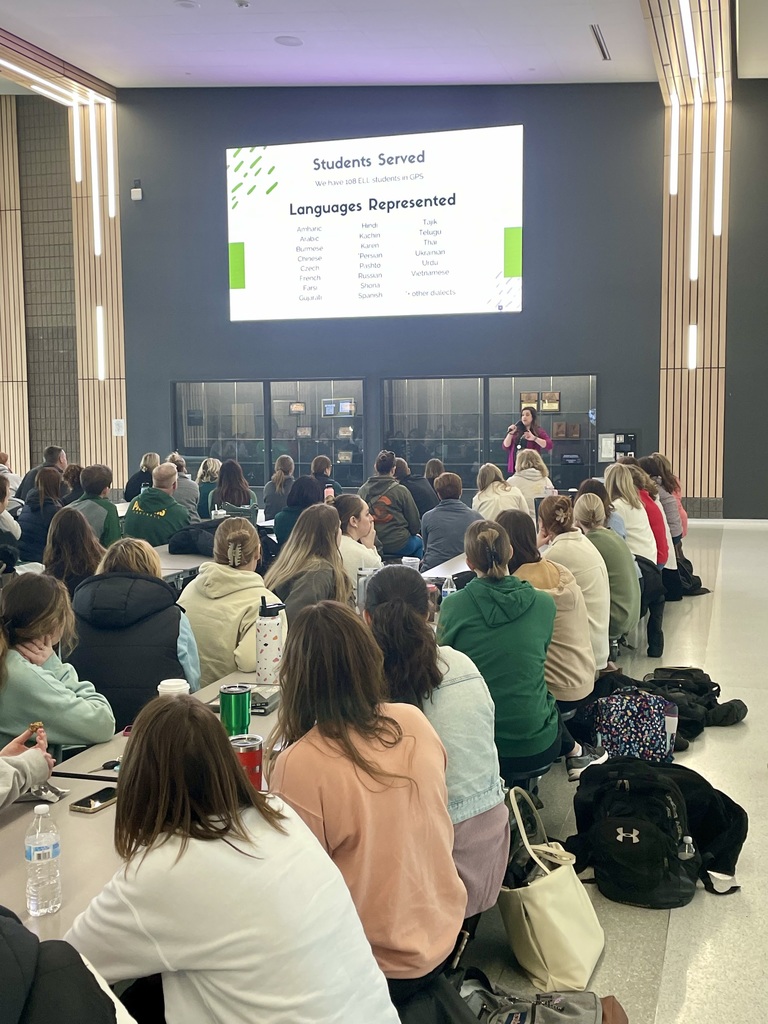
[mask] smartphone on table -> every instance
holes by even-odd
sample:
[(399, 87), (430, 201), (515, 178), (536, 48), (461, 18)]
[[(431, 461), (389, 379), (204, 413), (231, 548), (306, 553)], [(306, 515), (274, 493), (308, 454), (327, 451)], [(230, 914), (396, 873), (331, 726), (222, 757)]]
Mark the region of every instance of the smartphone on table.
[(89, 814), (95, 813), (100, 810), (113, 804), (116, 802), (116, 789), (113, 785), (102, 789), (94, 793), (73, 802), (69, 805), (70, 811)]

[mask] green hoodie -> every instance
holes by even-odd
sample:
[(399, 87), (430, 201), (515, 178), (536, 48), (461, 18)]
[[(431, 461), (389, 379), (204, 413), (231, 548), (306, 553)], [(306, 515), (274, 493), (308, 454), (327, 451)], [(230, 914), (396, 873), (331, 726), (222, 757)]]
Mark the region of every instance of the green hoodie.
[(555, 742), (558, 728), (557, 706), (545, 683), (544, 667), (555, 619), (555, 604), (551, 596), (512, 576), (496, 580), (488, 577), (473, 580), (463, 589), (448, 597), (441, 606), (438, 629), (438, 643), (453, 647), (470, 657), (484, 677), (495, 703), (495, 730), (496, 746), (501, 757), (528, 757), (546, 751)]
[(377, 539), (381, 544), (385, 556), (398, 553), (407, 545), (411, 537), (420, 534), (421, 523), (417, 507), (410, 492), (391, 475), (376, 475), (369, 478), (358, 490), (359, 496), (368, 503), (370, 511), (374, 518)]
[(158, 488), (150, 487), (145, 490), (130, 503), (124, 519), (124, 536), (146, 540), (150, 544), (155, 547), (167, 544), (171, 536), (189, 524), (190, 513), (172, 497)]

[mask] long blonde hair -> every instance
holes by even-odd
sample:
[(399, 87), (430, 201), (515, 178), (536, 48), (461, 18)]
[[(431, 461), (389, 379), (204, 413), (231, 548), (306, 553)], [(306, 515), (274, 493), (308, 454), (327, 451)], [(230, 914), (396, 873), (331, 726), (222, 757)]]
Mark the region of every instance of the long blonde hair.
[(613, 504), (618, 500), (623, 500), (633, 508), (638, 510), (643, 507), (638, 494), (629, 466), (621, 463), (614, 463), (609, 466), (605, 473), (605, 484), (609, 499)]
[(346, 573), (337, 543), (337, 536), (340, 525), (340, 517), (333, 505), (315, 504), (305, 509), (299, 517), (288, 539), (265, 576), (265, 586), (274, 591), (280, 586), (310, 571), (328, 567), (332, 569), (334, 581), (333, 599), (343, 603), (348, 602), (352, 592), (351, 583)]
[(501, 485), (501, 488), (495, 488), (507, 491), (512, 489), (511, 485), (506, 482), (502, 473), (497, 465), (490, 463), (485, 463), (480, 468), (477, 475), (476, 482), (478, 492), (482, 492), (492, 485), (497, 483)]
[(521, 472), (527, 469), (537, 469), (543, 478), (549, 477), (549, 471), (540, 454), (532, 449), (522, 449), (517, 456), (515, 464), (515, 472)]

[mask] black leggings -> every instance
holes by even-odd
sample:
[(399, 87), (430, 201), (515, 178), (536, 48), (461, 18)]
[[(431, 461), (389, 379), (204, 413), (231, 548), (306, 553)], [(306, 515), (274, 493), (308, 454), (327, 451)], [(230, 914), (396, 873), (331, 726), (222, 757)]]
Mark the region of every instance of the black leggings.
[(547, 767), (559, 757), (569, 754), (576, 744), (576, 742), (558, 712), (558, 730), (555, 740), (549, 748), (539, 754), (516, 757), (499, 757), (501, 775), (506, 785), (510, 785), (524, 775), (537, 769)]

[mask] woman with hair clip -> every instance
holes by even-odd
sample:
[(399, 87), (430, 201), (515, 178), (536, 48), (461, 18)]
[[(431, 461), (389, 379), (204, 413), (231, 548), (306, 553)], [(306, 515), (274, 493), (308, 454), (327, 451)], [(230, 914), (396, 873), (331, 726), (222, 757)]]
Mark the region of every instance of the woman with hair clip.
[(382, 560), (376, 548), (376, 537), (373, 518), (365, 501), (356, 494), (343, 494), (334, 498), (332, 503), (340, 518), (342, 534), (339, 548), (345, 571), (353, 587), (356, 588), (358, 570), (365, 568), (379, 569), (382, 565)]
[(605, 564), (599, 553), (578, 528), (573, 526), (573, 507), (569, 497), (551, 496), (544, 499), (539, 508), (539, 531), (537, 542), (540, 549), (544, 549), (548, 558), (570, 570), (583, 594), (589, 622), (590, 640), (597, 669), (601, 670), (605, 668), (609, 659), (610, 586)]
[(153, 470), (159, 466), (161, 461), (158, 453), (154, 452), (148, 452), (143, 455), (140, 464), (139, 470), (129, 478), (124, 489), (124, 500), (129, 502), (139, 495), (144, 487), (152, 487), (153, 483), (152, 476)]
[(558, 756), (565, 755), (569, 781), (575, 781), (590, 764), (603, 762), (607, 756), (602, 748), (576, 743), (560, 719), (556, 703), (545, 682), (545, 663), (556, 614), (554, 598), (508, 573), (513, 553), (507, 533), (499, 524), (481, 520), (468, 528), (465, 540), (466, 563), (478, 575), (465, 588), (443, 600), (437, 634), (438, 641), (465, 653), (475, 664), (485, 680), (495, 704), (495, 735), (502, 777), (509, 786), (522, 775), (551, 764)]
[(158, 554), (146, 541), (124, 537), (109, 548), (96, 569), (96, 574), (78, 587), (73, 603), (80, 640), (67, 659), (78, 672), (91, 678), (96, 689), (107, 697), (114, 710), (118, 730), (131, 723), (141, 707), (156, 695), (158, 682), (168, 679), (186, 679), (193, 692), (200, 686), (200, 667), (197, 645), (188, 618), (176, 603), (177, 591), (162, 579), (162, 571)]
[(40, 470), (35, 479), (35, 487), (27, 494), (25, 503), (19, 513), (17, 521), (21, 529), (21, 536), (18, 546), (21, 561), (42, 562), (50, 525), (57, 511), (62, 507), (59, 495), (62, 482), (62, 477), (59, 471), (51, 466)]
[(479, 670), (465, 654), (446, 646), (438, 646), (428, 622), (428, 595), (426, 582), (416, 570), (405, 566), (387, 566), (371, 579), (366, 592), (365, 617), (384, 656), (384, 671), (390, 701), (415, 705), (423, 711), (435, 729), (446, 750), (448, 810), (454, 825), (453, 860), (468, 892), (466, 918), (472, 918), (495, 904), (509, 859), (509, 819), (499, 772), (498, 754), (494, 742), (494, 704)]
[(609, 636), (612, 646), (623, 636), (629, 633), (638, 624), (640, 612), (640, 588), (635, 561), (626, 542), (605, 525), (605, 507), (599, 495), (586, 492), (576, 500), (573, 513), (574, 521), (597, 550), (604, 561), (609, 581), (610, 599)]
[(537, 412), (533, 406), (523, 406), (519, 421), (515, 424), (511, 424), (502, 442), (502, 446), (508, 453), (508, 474), (513, 474), (516, 470), (516, 458), (519, 450), (531, 449), (539, 453), (553, 450), (553, 441), (544, 429), (537, 425)]
[(380, 451), (375, 460), (375, 475), (370, 477), (358, 490), (359, 496), (367, 502), (373, 516), (378, 540), (382, 547), (384, 557), (396, 558), (406, 556), (423, 557), (424, 547), (420, 534), (421, 522), (415, 502), (409, 491), (395, 479), (396, 455), (390, 451)]
[(506, 510), (519, 510), (528, 515), (529, 511), (528, 504), (521, 490), (516, 486), (505, 480), (501, 471), (495, 464), (486, 463), (480, 467), (476, 481), (477, 491), (472, 501), (472, 508), (477, 511), (486, 519), (491, 521), (496, 520), (499, 514)]
[(268, 1021), (272, 1024), (347, 1024), (352, 1020), (399, 1024), (383, 978), (376, 965), (343, 879), (295, 812), (274, 796), (263, 794), (250, 784), (220, 723), (209, 708), (191, 696), (156, 698), (138, 714), (121, 767), (115, 818), (115, 847), (125, 863), (64, 936), (111, 983), (161, 974), (163, 1003), (151, 1018), (191, 1024), (231, 1024), (235, 1021)]
[[(279, 598), (266, 587), (256, 568), (261, 556), (261, 547), (258, 532), (245, 518), (233, 517), (223, 521), (215, 533), (214, 541), (213, 562), (202, 563), (198, 574), (183, 591), (177, 601), (185, 610), (195, 636), (200, 656), (202, 687), (234, 671), (253, 672), (257, 669), (258, 653), (256, 630), (263, 597), (268, 604), (279, 603)], [(287, 631), (285, 611), (279, 612), (279, 627), (284, 641)]]
[(626, 541), (626, 530), (623, 518), (615, 509), (609, 498), (605, 485), (601, 480), (594, 478), (589, 478), (581, 482), (573, 502), (585, 494), (593, 494), (599, 496), (604, 508), (604, 526), (613, 531)]
[(339, 514), (332, 505), (316, 504), (303, 511), (289, 537), (265, 576), (265, 584), (284, 604), (289, 625), (302, 609), (323, 600), (332, 600), (352, 604), (353, 589), (346, 573), (339, 549), (342, 535)]
[(275, 472), (265, 486), (263, 492), (264, 518), (269, 521), (274, 520), (276, 515), (285, 508), (287, 498), (294, 483), (294, 474), (295, 465), (292, 457), (285, 454), (278, 457), (275, 463)]
[(258, 506), (258, 500), (256, 494), (248, 485), (239, 462), (233, 459), (228, 459), (221, 464), (217, 487), (210, 493), (208, 501), (208, 514), (215, 506), (228, 505), (238, 508), (244, 508)]
[(209, 496), (217, 487), (222, 463), (219, 459), (210, 457), (203, 460), (196, 476), (196, 481), (199, 491), (199, 499), (197, 509), (200, 519), (208, 519), (210, 515), (209, 508)]
[(572, 572), (564, 566), (542, 557), (538, 549), (535, 527), (527, 512), (509, 510), (501, 513), (496, 521), (506, 532), (511, 543), (512, 555), (507, 567), (512, 575), (528, 582), (538, 590), (548, 593), (555, 602), (555, 616), (551, 641), (547, 651), (544, 672), (547, 686), (562, 710), (592, 698), (596, 671), (595, 659), (591, 644), (588, 614), (583, 594)]
[(59, 510), (52, 519), (47, 542), (43, 557), (46, 573), (64, 582), (72, 599), (78, 585), (94, 575), (105, 550), (97, 540), (91, 527), (79, 510), (65, 507)]
[(445, 751), (433, 727), (416, 707), (388, 702), (382, 653), (369, 630), (352, 610), (334, 602), (323, 602), (305, 610), (292, 622), (280, 671), (282, 695), (277, 724), (269, 740), (268, 755), (282, 744), (270, 775), (270, 787), (298, 812), (342, 873), (379, 966), (387, 977), (393, 1002), (399, 1007), (435, 978), (452, 952), (465, 915), (467, 895), (452, 859), (453, 828), (447, 808)]
[(70, 646), (75, 637), (75, 621), (67, 590), (62, 582), (49, 576), (26, 573), (14, 579), (0, 591), (0, 734), (0, 746), (5, 746), (28, 727), (28, 723), (41, 721), (51, 746), (94, 744), (104, 742), (115, 734), (115, 720), (109, 703), (88, 681), (80, 680), (73, 666), (62, 663), (54, 649), (60, 644)]

